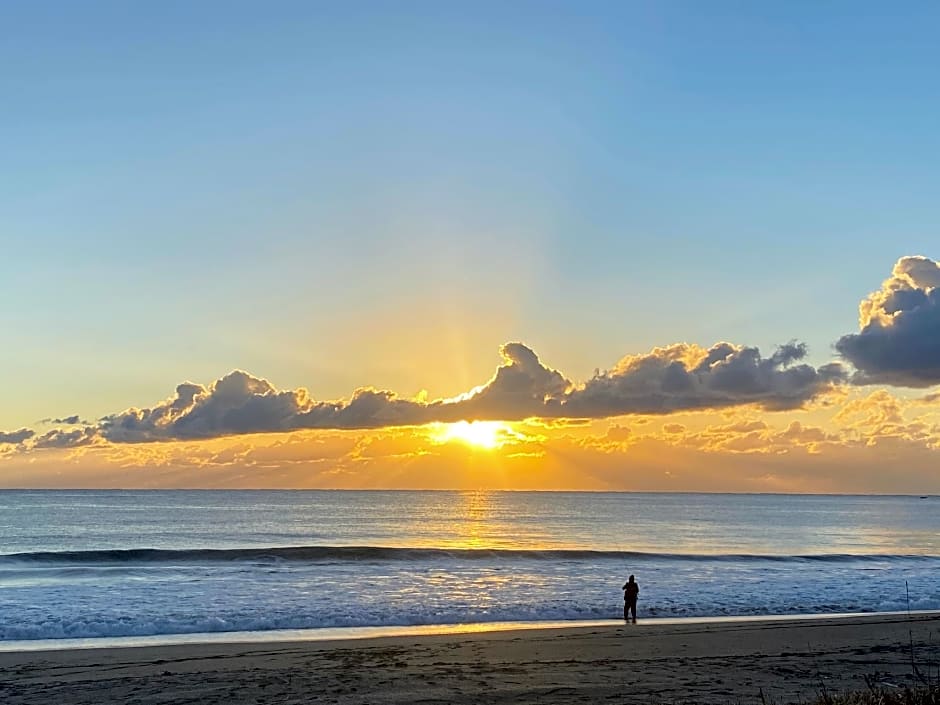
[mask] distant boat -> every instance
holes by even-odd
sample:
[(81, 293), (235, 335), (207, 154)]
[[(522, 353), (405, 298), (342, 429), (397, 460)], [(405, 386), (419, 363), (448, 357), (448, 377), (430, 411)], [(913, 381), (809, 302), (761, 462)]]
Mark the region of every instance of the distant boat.
[(926, 495), (923, 496), (920, 496), (920, 499), (927, 499), (930, 497)]

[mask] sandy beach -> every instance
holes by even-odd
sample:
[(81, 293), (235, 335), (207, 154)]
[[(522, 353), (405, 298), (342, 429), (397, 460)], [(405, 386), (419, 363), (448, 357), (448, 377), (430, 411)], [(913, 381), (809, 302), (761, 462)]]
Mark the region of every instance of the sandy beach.
[(6, 704), (193, 703), (563, 703), (689, 701), (705, 703), (760, 702), (760, 694), (778, 703), (806, 700), (825, 688), (832, 692), (865, 688), (864, 676), (873, 676), (889, 686), (911, 683), (910, 639), (920, 666), (940, 660), (940, 614), (791, 621), (670, 625), (645, 624), (573, 629), (554, 629), (319, 642), (193, 645), (7, 653), (0, 654), (0, 701)]

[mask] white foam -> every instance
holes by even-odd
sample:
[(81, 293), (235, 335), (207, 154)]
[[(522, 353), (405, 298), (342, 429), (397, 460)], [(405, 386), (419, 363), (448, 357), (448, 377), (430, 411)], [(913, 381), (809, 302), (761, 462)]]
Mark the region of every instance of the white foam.
[[(623, 626), (623, 619), (577, 620), (493, 622), (465, 624), (446, 624), (388, 627), (359, 627), (226, 632), (220, 633), (169, 634), (138, 637), (113, 637), (30, 640), (0, 642), (0, 652), (143, 647), (203, 644), (282, 643), (304, 641), (343, 641), (392, 637), (487, 633), (508, 631), (583, 628), (614, 628)], [(940, 615), (940, 611), (920, 610), (908, 612), (813, 614), (673, 618), (644, 618), (639, 621), (635, 628), (648, 629), (671, 625), (696, 624), (784, 622), (929, 615)]]

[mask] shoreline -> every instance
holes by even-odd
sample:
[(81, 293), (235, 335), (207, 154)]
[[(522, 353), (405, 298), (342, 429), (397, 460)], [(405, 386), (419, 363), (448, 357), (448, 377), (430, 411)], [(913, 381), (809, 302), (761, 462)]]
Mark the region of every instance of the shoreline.
[(809, 699), (823, 687), (829, 692), (864, 689), (866, 675), (889, 687), (911, 684), (910, 647), (913, 643), (917, 659), (934, 670), (940, 661), (940, 614), (900, 614), (854, 617), (732, 621), (701, 623), (592, 626), (381, 637), (347, 640), (196, 644), (0, 653), (0, 700), (6, 705), (190, 702), (244, 705), (267, 702), (396, 705), (423, 701), (467, 705), (483, 702), (558, 703), (693, 701), (700, 703), (761, 702), (761, 693), (770, 702), (783, 703)]
[[(553, 630), (572, 630), (602, 627), (622, 627), (625, 621), (618, 619), (490, 622), (443, 624), (346, 627), (332, 627), (251, 631), (210, 632), (104, 637), (87, 637), (0, 641), (0, 653), (66, 651), (81, 650), (241, 644), (246, 645), (303, 643), (312, 642), (338, 642), (411, 637), (462, 635)], [(905, 611), (794, 614), (788, 615), (735, 615), (680, 617), (641, 617), (636, 627), (659, 627), (684, 625), (733, 624), (773, 622), (803, 622), (892, 617), (940, 616), (940, 610), (912, 610)]]

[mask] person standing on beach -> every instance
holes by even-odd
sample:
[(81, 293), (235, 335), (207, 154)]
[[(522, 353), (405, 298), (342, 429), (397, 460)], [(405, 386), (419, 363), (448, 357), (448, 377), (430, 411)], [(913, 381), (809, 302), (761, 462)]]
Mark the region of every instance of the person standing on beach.
[(639, 592), (639, 588), (634, 575), (630, 575), (628, 580), (622, 588), (624, 592), (624, 620), (630, 622), (630, 614), (632, 611), (632, 623), (636, 624), (636, 612), (637, 600)]

